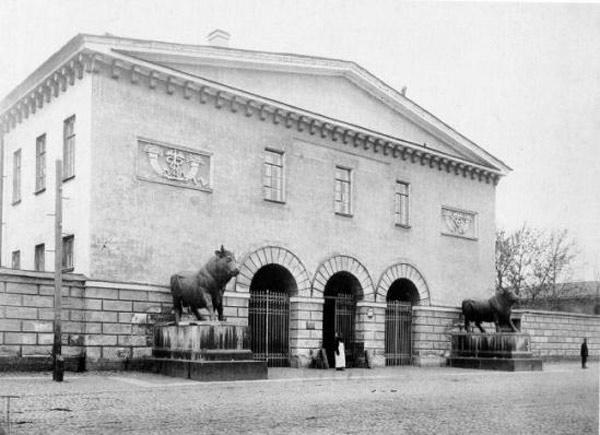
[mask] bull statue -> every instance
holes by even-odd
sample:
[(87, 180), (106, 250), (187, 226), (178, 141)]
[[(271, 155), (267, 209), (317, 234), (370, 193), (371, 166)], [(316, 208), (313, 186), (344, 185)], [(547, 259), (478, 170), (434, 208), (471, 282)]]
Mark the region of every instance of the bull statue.
[(487, 300), (477, 300), (467, 299), (462, 301), (462, 311), (464, 318), (465, 331), (470, 332), (470, 322), (474, 322), (481, 332), (485, 333), (485, 329), (481, 326), (481, 322), (494, 322), (496, 327), (496, 332), (500, 331), (501, 326), (509, 325), (513, 332), (519, 332), (510, 318), (511, 314), (511, 307), (518, 301), (518, 297), (511, 291), (507, 289), (503, 289), (496, 292), (494, 296)]
[(215, 321), (215, 310), (217, 311), (219, 320), (223, 321), (223, 294), (225, 290), (225, 286), (230, 279), (238, 275), (239, 271), (234, 254), (221, 246), (220, 250), (215, 251), (215, 255), (197, 272), (178, 272), (170, 277), (170, 286), (175, 314), (175, 324), (179, 324), (184, 306), (189, 307), (199, 321), (201, 318), (198, 309), (205, 308), (209, 311), (211, 321)]

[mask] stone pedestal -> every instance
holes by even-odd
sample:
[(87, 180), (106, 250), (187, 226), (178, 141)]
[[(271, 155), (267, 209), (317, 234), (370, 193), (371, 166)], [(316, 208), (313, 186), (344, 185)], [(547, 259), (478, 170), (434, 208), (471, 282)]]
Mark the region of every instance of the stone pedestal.
[(267, 379), (267, 366), (265, 361), (252, 360), (252, 353), (249, 348), (249, 339), (246, 326), (237, 325), (220, 322), (198, 322), (190, 325), (155, 325), (153, 332), (153, 343), (152, 358), (149, 359), (147, 368), (156, 373), (201, 381), (214, 381), (252, 379)]
[(475, 333), (457, 332), (451, 334), (451, 355), (448, 359), (448, 365), (456, 367), (511, 371), (537, 371), (542, 370), (542, 359), (533, 358), (530, 347), (531, 343), (529, 334), (521, 333), (487, 333), (483, 334)]

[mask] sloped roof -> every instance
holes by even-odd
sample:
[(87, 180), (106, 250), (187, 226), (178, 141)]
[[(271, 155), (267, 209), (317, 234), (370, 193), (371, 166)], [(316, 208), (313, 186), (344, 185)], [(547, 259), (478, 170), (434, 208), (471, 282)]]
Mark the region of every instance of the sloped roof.
[[(283, 53), (276, 53), (209, 46), (182, 44), (117, 37), (108, 35), (103, 36), (79, 34), (46, 61), (0, 102), (0, 116), (12, 108), (21, 98), (34, 90), (38, 85), (77, 53), (94, 52), (127, 60), (143, 62), (145, 66), (168, 68), (170, 63), (195, 63), (203, 65), (228, 66), (239, 68), (249, 68), (273, 71), (298, 72), (313, 74), (343, 76), (360, 88), (449, 145), (463, 155), (474, 155), (478, 158), (467, 159), (491, 169), (499, 175), (505, 175), (510, 169), (505, 163), (498, 159), (408, 98), (400, 93), (354, 62), (320, 57)], [(233, 92), (245, 90), (233, 88), (225, 83), (219, 83), (200, 77), (196, 78), (227, 87)]]

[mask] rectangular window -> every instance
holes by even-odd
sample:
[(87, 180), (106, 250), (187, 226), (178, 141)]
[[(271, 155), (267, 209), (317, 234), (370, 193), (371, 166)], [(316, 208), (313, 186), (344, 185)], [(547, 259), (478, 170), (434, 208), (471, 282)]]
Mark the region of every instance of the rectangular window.
[(264, 196), (265, 200), (280, 202), (284, 202), (284, 184), (283, 161), (283, 154), (284, 153), (266, 149), (265, 153), (264, 172), (263, 176)]
[(18, 150), (13, 153), (13, 195), (12, 200), (13, 204), (20, 202), (21, 198), (21, 149)]
[(75, 132), (74, 128), (75, 122), (75, 114), (64, 121), (63, 136), (63, 181), (74, 177), (75, 173)]
[(17, 250), (12, 252), (12, 269), (20, 269), (21, 265), (20, 264), (20, 250)]
[(46, 136), (47, 135), (43, 134), (36, 139), (36, 178), (35, 191), (36, 193), (45, 190), (46, 184)]
[(74, 268), (73, 255), (74, 241), (74, 237), (75, 236), (72, 235), (63, 237), (62, 262), (63, 271), (72, 271)]
[(39, 244), (35, 246), (35, 251), (34, 266), (36, 271), (45, 271), (45, 245), (43, 244)]
[(352, 211), (351, 206), (351, 169), (336, 166), (335, 173), (335, 211), (337, 214), (350, 215)]
[(405, 227), (409, 227), (409, 184), (401, 181), (396, 181), (395, 200), (395, 221), (396, 225)]

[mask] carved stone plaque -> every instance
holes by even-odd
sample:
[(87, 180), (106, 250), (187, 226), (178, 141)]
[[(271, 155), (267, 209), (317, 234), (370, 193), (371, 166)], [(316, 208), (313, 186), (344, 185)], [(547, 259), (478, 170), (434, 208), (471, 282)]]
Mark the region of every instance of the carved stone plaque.
[(447, 207), (442, 207), (441, 215), (442, 223), (442, 233), (444, 234), (473, 239), (477, 238), (476, 213), (468, 211), (460, 210)]
[(138, 139), (137, 161), (136, 174), (138, 178), (147, 181), (206, 191), (212, 191), (211, 166), (211, 158), (210, 154), (187, 148), (165, 144), (148, 140)]

